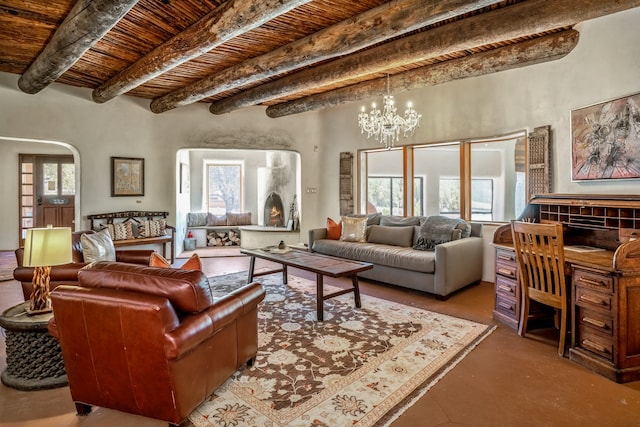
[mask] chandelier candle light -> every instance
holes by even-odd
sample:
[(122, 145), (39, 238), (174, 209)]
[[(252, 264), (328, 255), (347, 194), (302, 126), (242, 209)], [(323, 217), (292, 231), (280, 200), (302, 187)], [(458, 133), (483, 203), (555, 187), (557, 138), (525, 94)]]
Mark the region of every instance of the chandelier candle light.
[(413, 134), (421, 119), (421, 114), (419, 114), (412, 108), (412, 104), (409, 102), (403, 118), (397, 114), (397, 108), (394, 104), (394, 97), (390, 94), (389, 81), (389, 75), (387, 75), (387, 93), (383, 99), (383, 110), (382, 112), (377, 108), (375, 103), (372, 104), (372, 109), (368, 114), (364, 105), (361, 112), (358, 117), (358, 123), (362, 133), (367, 133), (367, 139), (373, 135), (377, 142), (384, 145), (386, 149), (392, 148), (399, 139), (400, 132), (402, 131), (404, 137)]

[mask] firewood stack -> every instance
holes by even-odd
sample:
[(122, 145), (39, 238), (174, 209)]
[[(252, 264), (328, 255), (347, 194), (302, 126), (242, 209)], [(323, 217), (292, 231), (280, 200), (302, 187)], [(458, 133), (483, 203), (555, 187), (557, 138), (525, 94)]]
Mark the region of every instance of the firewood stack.
[(226, 232), (220, 232), (212, 231), (208, 232), (207, 237), (207, 246), (211, 247), (216, 246), (240, 246), (240, 238), (239, 231), (235, 230), (230, 230)]

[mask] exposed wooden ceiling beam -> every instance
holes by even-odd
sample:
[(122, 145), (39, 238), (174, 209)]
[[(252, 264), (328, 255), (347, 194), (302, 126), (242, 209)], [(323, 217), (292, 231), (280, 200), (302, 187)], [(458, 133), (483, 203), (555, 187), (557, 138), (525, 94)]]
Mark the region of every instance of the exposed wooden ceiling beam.
[(395, 0), (341, 22), (309, 36), (291, 43), (266, 54), (253, 58), (209, 76), (154, 100), (151, 104), (151, 111), (158, 113), (199, 101), (207, 97), (270, 77), (352, 52), (399, 35), (405, 34), (416, 29), (498, 2), (498, 0), (445, 0), (437, 2), (426, 2), (422, 0)]
[(105, 102), (132, 89), (177, 66), (201, 55), (237, 36), (261, 25), (312, 0), (264, 0), (257, 2), (253, 0), (230, 0), (205, 16), (185, 30), (165, 42), (94, 90), (92, 96), (95, 102)]
[[(389, 90), (393, 93), (397, 93), (456, 80), (527, 66), (564, 57), (577, 45), (579, 34), (575, 29), (561, 32), (491, 50), (397, 74), (389, 78)], [(382, 78), (271, 106), (266, 109), (267, 116), (275, 118), (330, 107), (386, 94), (387, 78)]]
[(253, 105), (272, 99), (294, 94), (298, 92), (380, 72), (406, 64), (430, 59), (448, 54), (573, 25), (579, 22), (634, 7), (640, 5), (640, 0), (557, 0), (551, 3), (545, 0), (531, 0), (484, 14), (471, 17), (404, 38), (287, 76), (281, 79), (249, 89), (236, 95), (212, 104), (209, 110), (215, 114), (221, 114), (242, 106)]
[(51, 40), (40, 54), (27, 69), (17, 82), (19, 87), (24, 93), (34, 94), (43, 89), (59, 77), (76, 63), (78, 59), (100, 39), (136, 4), (138, 0), (79, 0), (72, 9), (52, 37)]

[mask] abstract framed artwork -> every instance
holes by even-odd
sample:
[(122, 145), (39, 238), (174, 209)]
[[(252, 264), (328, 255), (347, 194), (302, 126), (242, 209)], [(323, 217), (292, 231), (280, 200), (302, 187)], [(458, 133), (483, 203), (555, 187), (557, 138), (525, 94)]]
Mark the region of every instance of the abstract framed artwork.
[(611, 180), (640, 178), (640, 93), (576, 109), (571, 111), (571, 117), (572, 181)]
[(144, 196), (144, 158), (139, 158), (111, 157), (111, 197), (128, 196)]

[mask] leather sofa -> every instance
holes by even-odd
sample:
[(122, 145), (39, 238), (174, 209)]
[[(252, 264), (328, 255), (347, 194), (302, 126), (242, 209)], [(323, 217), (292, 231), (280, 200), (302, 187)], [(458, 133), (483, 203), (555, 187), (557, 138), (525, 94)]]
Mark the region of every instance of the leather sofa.
[[(72, 232), (72, 263), (52, 267), (50, 275), (50, 290), (52, 290), (62, 283), (77, 282), (78, 271), (88, 264), (84, 260), (81, 242), (81, 234), (92, 234), (96, 231), (89, 230)], [(14, 279), (22, 283), (22, 287), (23, 295), (26, 301), (30, 298), (32, 290), (32, 283), (34, 271), (33, 267), (23, 267), (24, 248), (18, 248), (15, 252), (16, 259), (18, 267), (13, 272)], [(142, 249), (136, 250), (128, 250), (116, 249), (116, 261), (121, 262), (145, 265), (149, 265), (151, 254), (155, 251)]]
[(79, 272), (78, 286), (60, 285), (51, 294), (54, 316), (49, 323), (49, 331), (60, 343), (71, 394), (79, 415), (87, 415), (93, 405), (165, 421), (172, 425), (178, 425), (217, 388), (246, 363), (251, 364), (258, 351), (257, 306), (265, 296), (264, 288), (258, 283), (248, 284), (221, 298), (214, 300), (207, 278), (201, 271), (147, 267), (111, 262), (98, 262)]

